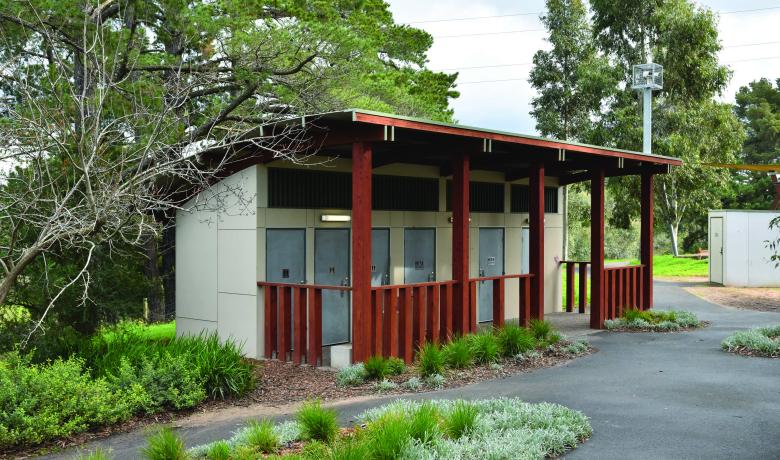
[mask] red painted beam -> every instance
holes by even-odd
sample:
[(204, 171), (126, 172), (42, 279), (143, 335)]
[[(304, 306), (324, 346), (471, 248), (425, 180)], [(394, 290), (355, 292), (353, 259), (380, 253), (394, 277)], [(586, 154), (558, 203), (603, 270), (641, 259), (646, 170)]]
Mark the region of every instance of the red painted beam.
[(646, 173), (641, 176), (641, 221), (640, 244), (640, 262), (644, 267), (642, 271), (642, 281), (641, 279), (643, 297), (641, 301), (642, 309), (646, 310), (652, 308), (653, 304), (653, 251), (654, 229), (654, 176), (650, 173)]
[(543, 162), (534, 161), (531, 166), (529, 181), (529, 190), (530, 194), (529, 201), (529, 234), (530, 240), (529, 271), (533, 276), (531, 290), (531, 318), (542, 320), (544, 316), (544, 210), (544, 182), (545, 170)]
[(370, 143), (355, 142), (352, 147), (352, 270), (353, 274), (352, 285), (352, 316), (352, 349), (354, 362), (361, 362), (369, 358), (370, 351), (371, 325), (371, 254), (372, 164), (372, 152)]
[(457, 333), (464, 334), (469, 331), (469, 291), (468, 287), (469, 271), (469, 197), (470, 158), (468, 154), (462, 154), (453, 159), (453, 176), (451, 197), (452, 203), (453, 227), (452, 250), (452, 279), (456, 282), (453, 303), (454, 316), (453, 327)]
[(592, 329), (603, 329), (605, 312), (604, 297), (604, 196), (605, 177), (603, 169), (596, 169), (591, 172), (591, 314), (590, 321)]

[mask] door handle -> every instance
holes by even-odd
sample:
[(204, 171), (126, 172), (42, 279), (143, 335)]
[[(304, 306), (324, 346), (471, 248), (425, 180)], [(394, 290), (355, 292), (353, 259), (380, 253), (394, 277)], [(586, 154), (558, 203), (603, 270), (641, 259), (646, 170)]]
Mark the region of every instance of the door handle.
[[(350, 281), (349, 277), (345, 277), (342, 281), (340, 286), (345, 287), (349, 286), (349, 281)], [(345, 294), (345, 292), (344, 290), (340, 290), (340, 296), (343, 298)]]
[(428, 281), (431, 282), (435, 281), (435, 273), (431, 271), (428, 277)]
[[(479, 277), (484, 277), (485, 275), (485, 270), (481, 268), (480, 268), (478, 273)], [(484, 280), (481, 280), (480, 283), (484, 283)]]
[(384, 283), (385, 285), (389, 285), (389, 281), (390, 277), (389, 278), (389, 273), (386, 273), (383, 278), (384, 279)]

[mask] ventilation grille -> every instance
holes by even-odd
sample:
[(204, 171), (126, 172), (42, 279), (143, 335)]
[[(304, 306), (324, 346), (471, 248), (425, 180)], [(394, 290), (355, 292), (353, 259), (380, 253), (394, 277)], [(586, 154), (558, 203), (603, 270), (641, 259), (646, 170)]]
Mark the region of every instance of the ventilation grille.
[[(470, 182), (470, 212), (504, 213), (504, 184), (500, 183), (478, 182)], [(452, 181), (447, 181), (447, 210), (452, 211), (451, 201), (452, 197)]]
[[(510, 208), (512, 213), (527, 213), (530, 209), (530, 191), (527, 185), (511, 185), (511, 199)], [(544, 192), (545, 208), (544, 213), (558, 213), (558, 189), (554, 187), (546, 187)]]

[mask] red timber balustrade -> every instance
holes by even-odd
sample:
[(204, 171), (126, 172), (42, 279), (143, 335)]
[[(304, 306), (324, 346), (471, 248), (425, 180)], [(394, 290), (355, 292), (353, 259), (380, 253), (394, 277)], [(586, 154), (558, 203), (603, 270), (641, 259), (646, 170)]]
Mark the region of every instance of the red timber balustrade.
[(256, 282), (262, 291), (264, 302), (264, 356), (268, 359), (275, 358), (281, 361), (291, 361), (299, 365), (304, 359), (308, 365), (322, 364), (322, 291), (327, 290), (349, 291), (353, 288), (346, 286), (333, 286)]
[(604, 281), (605, 285), (604, 294), (604, 302), (605, 312), (604, 319), (615, 319), (621, 317), (625, 309), (634, 308), (642, 309), (643, 287), (643, 274), (644, 266), (640, 265), (629, 265), (631, 266), (610, 267), (604, 268)]
[(588, 265), (591, 263), (587, 261), (575, 261), (563, 260), (558, 264), (565, 266), (566, 278), (566, 303), (565, 308), (566, 312), (573, 312), (573, 308), (575, 299), (575, 267), (577, 272), (578, 296), (578, 313), (585, 313), (587, 302), (587, 295)]

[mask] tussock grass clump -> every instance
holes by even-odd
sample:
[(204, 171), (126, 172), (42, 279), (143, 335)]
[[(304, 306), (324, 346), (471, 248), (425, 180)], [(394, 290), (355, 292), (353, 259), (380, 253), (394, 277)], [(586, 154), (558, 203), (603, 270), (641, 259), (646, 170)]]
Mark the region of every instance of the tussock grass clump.
[(553, 332), (553, 326), (549, 322), (544, 320), (532, 319), (529, 323), (529, 329), (531, 333), (537, 341), (546, 341), (551, 333)]
[(387, 360), (383, 356), (374, 355), (365, 361), (364, 366), (366, 377), (371, 380), (383, 380), (388, 373), (389, 373)]
[(443, 347), (442, 351), (445, 363), (448, 367), (456, 369), (462, 369), (471, 366), (473, 359), (473, 355), (472, 350), (467, 340), (462, 337), (458, 337)]
[(475, 362), (483, 364), (487, 364), (495, 362), (499, 357), (499, 342), (495, 335), (491, 332), (484, 332), (482, 333), (469, 336), (469, 343)]
[(229, 460), (231, 455), (231, 448), (229, 444), (225, 441), (217, 441), (210, 446), (206, 454), (207, 460)]
[(251, 448), (258, 452), (267, 453), (273, 453), (277, 451), (280, 444), (279, 439), (275, 431), (272, 422), (268, 420), (252, 421), (247, 425), (247, 429), (244, 441), (247, 447)]
[(297, 413), (296, 417), (301, 429), (301, 439), (308, 440), (314, 440), (329, 443), (334, 440), (338, 432), (337, 413), (331, 409), (322, 408), (319, 400), (305, 402)]
[(147, 444), (140, 452), (143, 458), (149, 460), (184, 460), (188, 458), (187, 452), (184, 447), (184, 442), (178, 434), (166, 427), (151, 436), (147, 440)]
[(389, 412), (373, 422), (366, 430), (366, 434), (371, 454), (370, 458), (378, 460), (394, 460), (400, 458), (403, 450), (410, 440), (410, 425), (404, 414), (397, 412)]
[(514, 325), (506, 325), (498, 331), (497, 336), (502, 356), (510, 357), (534, 349), (536, 345), (536, 341), (530, 330)]
[(402, 359), (395, 357), (391, 357), (387, 359), (387, 370), (390, 375), (398, 375), (403, 374), (406, 369), (406, 365)]
[(438, 374), (442, 374), (444, 366), (444, 357), (440, 348), (436, 344), (430, 343), (426, 343), (418, 350), (418, 366), (421, 376), (425, 378)]
[(424, 444), (428, 443), (439, 436), (441, 419), (438, 408), (434, 405), (428, 402), (423, 402), (414, 411), (411, 417), (409, 431), (412, 438)]
[(454, 406), (444, 420), (445, 430), (448, 435), (454, 439), (458, 439), (472, 431), (476, 423), (478, 412), (476, 407), (465, 401), (457, 401)]
[(758, 328), (745, 331), (739, 331), (726, 338), (721, 344), (723, 350), (750, 356), (772, 357), (776, 358), (780, 357), (780, 325)]

